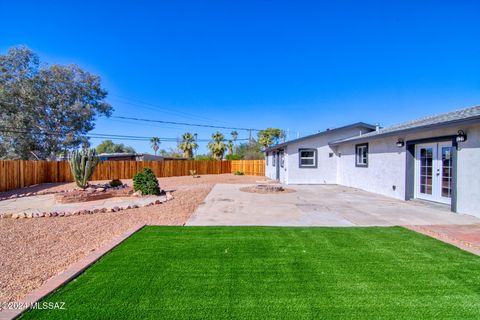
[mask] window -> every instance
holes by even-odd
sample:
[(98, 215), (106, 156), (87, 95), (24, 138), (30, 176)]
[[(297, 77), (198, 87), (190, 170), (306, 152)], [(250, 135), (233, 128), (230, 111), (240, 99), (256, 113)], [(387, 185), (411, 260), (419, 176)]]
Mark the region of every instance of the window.
[(276, 165), (276, 152), (273, 152), (272, 155), (272, 166), (275, 167)]
[(284, 155), (284, 151), (281, 151), (280, 154), (280, 165), (283, 169), (284, 165), (284, 159), (285, 159)]
[(315, 149), (299, 149), (299, 167), (302, 168), (316, 168), (317, 166), (317, 150)]
[(266, 158), (266, 164), (268, 167), (269, 161), (269, 154), (267, 151), (266, 155), (265, 160)]
[(355, 165), (358, 167), (368, 167), (368, 144), (359, 144), (355, 146), (356, 150), (356, 160)]

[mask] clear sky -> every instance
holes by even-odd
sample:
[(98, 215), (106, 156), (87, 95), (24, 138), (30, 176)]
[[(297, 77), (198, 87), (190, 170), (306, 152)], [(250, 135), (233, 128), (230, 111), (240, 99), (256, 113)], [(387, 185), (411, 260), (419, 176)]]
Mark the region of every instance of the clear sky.
[[(163, 120), (258, 128), (279, 127), (289, 131), (292, 138), (359, 121), (388, 125), (423, 116), (480, 104), (480, 1), (353, 1), (129, 1), (16, 1), (0, 0), (0, 52), (5, 53), (10, 46), (24, 44), (37, 52), (44, 61), (52, 63), (74, 63), (101, 76), (116, 115)], [(200, 138), (209, 138), (213, 129), (189, 128), (171, 125), (157, 125), (110, 119), (99, 119), (94, 132), (145, 136), (176, 137), (186, 131), (196, 132)], [(150, 151), (149, 142), (123, 141), (142, 152)], [(173, 147), (174, 143), (163, 142), (161, 148)], [(242, 139), (247, 137), (246, 132), (239, 132)], [(206, 152), (204, 143), (198, 152)]]

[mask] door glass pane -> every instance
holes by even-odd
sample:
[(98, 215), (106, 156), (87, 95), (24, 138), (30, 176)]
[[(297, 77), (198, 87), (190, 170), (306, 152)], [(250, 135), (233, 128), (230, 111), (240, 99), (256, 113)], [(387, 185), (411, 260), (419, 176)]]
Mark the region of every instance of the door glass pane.
[(452, 176), (452, 158), (451, 147), (441, 147), (441, 162), (442, 166), (441, 172), (442, 174), (441, 189), (442, 198), (443, 197), (451, 198)]
[(432, 177), (433, 169), (432, 164), (433, 166), (433, 148), (421, 148), (420, 151), (420, 193), (432, 195), (432, 187), (433, 181)]

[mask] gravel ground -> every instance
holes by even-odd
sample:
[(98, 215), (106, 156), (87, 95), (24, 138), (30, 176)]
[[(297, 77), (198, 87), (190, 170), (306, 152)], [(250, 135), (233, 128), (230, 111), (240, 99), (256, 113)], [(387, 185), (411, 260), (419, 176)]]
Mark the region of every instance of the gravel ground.
[[(264, 178), (252, 176), (236, 176), (229, 174), (200, 176), (200, 178), (184, 177), (158, 178), (161, 188), (172, 191), (175, 199), (160, 205), (111, 213), (65, 217), (26, 219), (15, 220), (11, 219), (0, 219), (0, 302), (8, 302), (20, 299), (32, 290), (37, 288), (51, 277), (63, 271), (71, 264), (82, 258), (92, 251), (96, 250), (113, 238), (139, 223), (155, 225), (183, 225), (216, 183), (253, 183)], [(66, 190), (76, 187), (72, 182), (62, 184), (43, 184), (23, 189), (0, 193), (0, 197), (18, 193), (59, 190)], [(131, 186), (132, 180), (121, 180)]]

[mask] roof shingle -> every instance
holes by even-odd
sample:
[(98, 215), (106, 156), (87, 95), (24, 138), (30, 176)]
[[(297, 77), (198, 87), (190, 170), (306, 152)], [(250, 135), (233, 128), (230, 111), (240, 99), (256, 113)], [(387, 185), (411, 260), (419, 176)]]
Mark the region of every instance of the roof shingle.
[(358, 140), (402, 132), (417, 129), (433, 127), (437, 125), (440, 125), (477, 118), (480, 120), (480, 106), (471, 107), (462, 109), (440, 114), (421, 118), (384, 128), (359, 136), (343, 139), (330, 143), (332, 145), (340, 144), (346, 142), (354, 141)]

